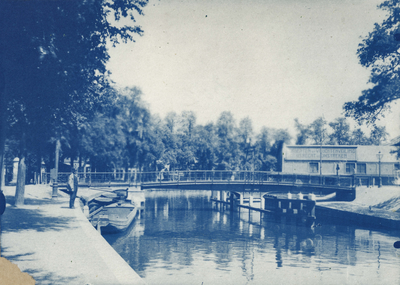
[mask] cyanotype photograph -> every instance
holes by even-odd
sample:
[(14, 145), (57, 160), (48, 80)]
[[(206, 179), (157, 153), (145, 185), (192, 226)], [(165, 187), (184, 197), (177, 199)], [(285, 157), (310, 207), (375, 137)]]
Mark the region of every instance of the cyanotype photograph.
[(149, 285), (380, 284), (400, 284), (400, 57), (400, 0), (30, 0), (0, 0), (0, 284), (145, 284)]

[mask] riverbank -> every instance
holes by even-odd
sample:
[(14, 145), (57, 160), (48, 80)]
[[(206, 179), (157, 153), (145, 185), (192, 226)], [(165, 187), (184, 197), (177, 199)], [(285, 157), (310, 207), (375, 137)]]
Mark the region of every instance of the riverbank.
[(59, 196), (55, 201), (50, 198), (52, 190), (49, 186), (41, 185), (27, 185), (25, 192), (25, 205), (21, 207), (13, 207), (14, 201), (15, 187), (5, 187), (3, 191), (7, 200), (7, 208), (1, 219), (1, 255), (18, 266), (21, 271), (29, 274), (35, 279), (37, 284), (145, 284), (142, 279), (114, 250), (92, 226), (83, 214), (77, 198), (74, 209), (68, 209), (69, 196), (59, 190)]
[(396, 186), (370, 187), (362, 186), (356, 188), (356, 199), (351, 202), (317, 202), (316, 211), (317, 216), (322, 215), (344, 220), (353, 223), (357, 223), (380, 228), (400, 228), (400, 187)]

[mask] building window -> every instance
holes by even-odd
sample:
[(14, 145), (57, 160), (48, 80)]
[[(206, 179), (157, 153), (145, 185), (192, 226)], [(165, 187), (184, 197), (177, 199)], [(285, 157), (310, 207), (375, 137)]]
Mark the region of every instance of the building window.
[(318, 173), (319, 171), (319, 164), (317, 163), (311, 163), (309, 164), (310, 166), (310, 173)]
[(366, 174), (366, 165), (365, 163), (361, 163), (359, 164), (358, 162), (357, 167), (357, 173), (360, 174)]
[(346, 174), (354, 174), (355, 172), (355, 163), (346, 163)]
[(394, 165), (394, 169), (395, 171), (399, 171), (400, 169), (400, 163), (395, 163)]

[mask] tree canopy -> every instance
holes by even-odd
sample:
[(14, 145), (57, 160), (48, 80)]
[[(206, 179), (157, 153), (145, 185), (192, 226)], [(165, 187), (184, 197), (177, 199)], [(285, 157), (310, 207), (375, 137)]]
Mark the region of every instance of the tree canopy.
[(306, 125), (300, 123), (299, 119), (295, 118), (295, 126), (297, 130), (296, 145), (304, 145), (308, 144), (317, 145), (323, 144), (334, 145), (379, 145), (386, 142), (389, 134), (386, 131), (386, 127), (382, 126), (378, 126), (375, 124), (369, 125), (370, 134), (368, 137), (360, 127), (351, 131), (350, 125), (344, 117), (338, 117), (332, 122), (327, 122), (323, 117), (319, 117), (310, 124)]
[[(112, 102), (112, 93), (108, 92), (111, 85), (106, 65), (109, 58), (107, 45), (134, 40), (134, 35), (144, 33), (135, 23), (134, 14), (141, 15), (143, 7), (147, 4), (146, 0), (83, 1), (77, 0), (62, 1), (44, 0), (31, 0), (29, 1), (0, 1), (0, 157), (1, 165), (3, 158), (5, 140), (11, 130), (15, 139), (20, 141), (20, 163), (24, 163), (28, 148), (43, 144), (54, 136), (59, 143), (62, 136), (68, 133), (72, 136), (79, 131), (80, 127), (103, 106)], [(127, 19), (128, 25), (116, 25), (121, 18)]]
[(376, 23), (373, 30), (359, 45), (357, 52), (360, 64), (372, 71), (368, 82), (372, 84), (372, 87), (363, 91), (357, 101), (348, 102), (344, 104), (344, 108), (346, 116), (352, 116), (361, 123), (364, 122), (374, 123), (380, 116), (384, 116), (384, 112), (390, 108), (390, 103), (400, 98), (400, 55), (399, 51), (400, 45), (400, 3), (396, 0), (387, 0), (377, 7), (387, 11), (387, 18), (380, 24)]

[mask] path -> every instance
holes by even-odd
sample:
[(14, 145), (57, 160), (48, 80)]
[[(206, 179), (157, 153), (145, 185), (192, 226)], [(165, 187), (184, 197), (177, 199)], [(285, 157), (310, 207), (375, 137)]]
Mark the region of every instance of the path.
[(79, 202), (77, 198), (75, 209), (68, 209), (69, 196), (61, 192), (56, 201), (51, 200), (51, 188), (43, 185), (28, 185), (26, 189), (24, 206), (18, 208), (13, 206), (15, 187), (5, 187), (3, 191), (7, 200), (7, 207), (1, 222), (1, 255), (18, 266), (24, 272), (28, 273), (36, 280), (37, 284), (144, 284), (144, 282), (128, 264), (123, 260), (91, 225), (84, 216), (79, 206)]

